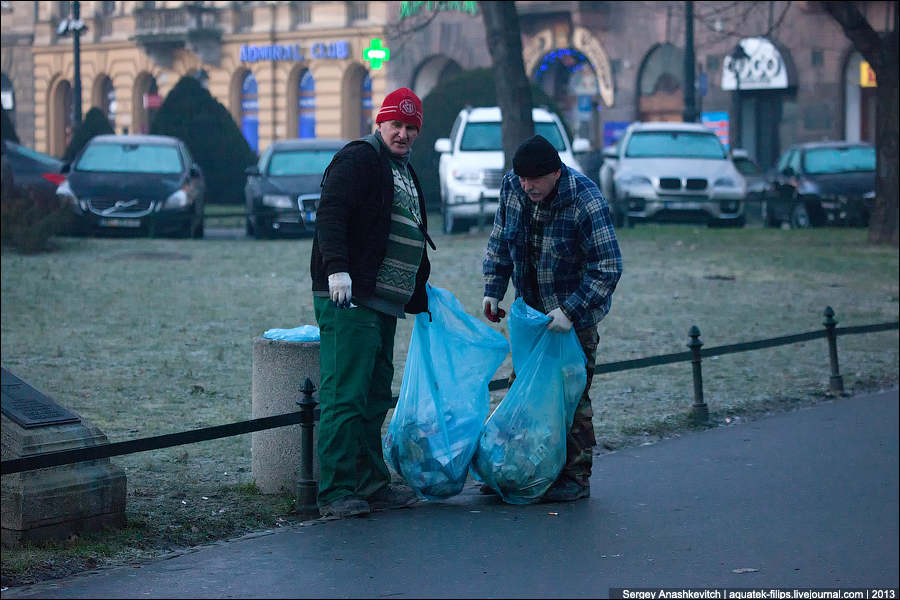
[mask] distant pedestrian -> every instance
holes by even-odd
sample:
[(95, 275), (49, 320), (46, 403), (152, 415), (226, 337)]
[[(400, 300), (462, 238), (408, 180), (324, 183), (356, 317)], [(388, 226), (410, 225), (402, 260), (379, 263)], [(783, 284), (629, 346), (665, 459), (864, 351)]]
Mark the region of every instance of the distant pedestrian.
[(548, 140), (537, 134), (521, 144), (514, 155), (513, 168), (502, 179), (499, 205), (483, 262), (484, 289), (483, 312), (489, 320), (497, 322), (506, 314), (499, 306), (511, 278), (516, 294), (531, 307), (552, 317), (548, 329), (563, 333), (574, 327), (587, 359), (587, 384), (578, 404), (566, 442), (566, 461), (558, 478), (542, 497), (543, 501), (553, 502), (572, 501), (589, 496), (593, 448), (596, 444), (592, 420), (593, 412), (589, 395), (599, 339), (597, 325), (609, 312), (612, 296), (622, 272), (622, 259), (606, 201), (594, 182), (561, 162), (558, 152)]
[(393, 351), (397, 318), (427, 311), (426, 281), (431, 273), (425, 243), (433, 245), (428, 235), (424, 197), (415, 173), (409, 162), (410, 150), (419, 133), (423, 120), (421, 100), (407, 87), (388, 93), (376, 118), (376, 132), (346, 145), (335, 157), (325, 173), (311, 257), (311, 272), (315, 314), (320, 330), (320, 418), (318, 430), (319, 487), (317, 499), (321, 515), (341, 518), (366, 514), (374, 510), (412, 506), (418, 498), (409, 486), (391, 484), (391, 476), (382, 454), (381, 430), (388, 409), (392, 407)]

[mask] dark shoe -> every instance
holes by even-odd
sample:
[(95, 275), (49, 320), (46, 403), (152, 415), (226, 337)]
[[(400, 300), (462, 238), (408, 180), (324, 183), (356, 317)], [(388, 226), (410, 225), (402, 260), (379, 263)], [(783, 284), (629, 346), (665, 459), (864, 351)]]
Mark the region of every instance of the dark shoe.
[(386, 510), (400, 508), (410, 507), (418, 502), (418, 497), (414, 491), (409, 486), (397, 484), (395, 485), (389, 485), (381, 489), (369, 497), (368, 501), (373, 510)]
[(493, 488), (487, 484), (482, 484), (479, 488), (480, 493), (486, 495), (498, 495), (497, 491)]
[(372, 508), (368, 502), (355, 496), (345, 496), (334, 501), (319, 508), (320, 514), (324, 517), (345, 518), (363, 515), (372, 512)]
[(572, 502), (582, 498), (586, 498), (590, 496), (590, 487), (581, 485), (569, 479), (565, 479), (554, 483), (541, 498), (541, 502)]

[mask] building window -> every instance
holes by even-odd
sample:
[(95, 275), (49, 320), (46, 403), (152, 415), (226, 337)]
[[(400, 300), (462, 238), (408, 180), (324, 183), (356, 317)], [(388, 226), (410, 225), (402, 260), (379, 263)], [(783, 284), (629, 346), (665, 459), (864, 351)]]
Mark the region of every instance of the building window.
[(298, 138), (316, 138), (315, 127), (316, 122), (315, 117), (315, 84), (314, 79), (310, 71), (306, 69), (299, 79), (298, 110)]
[(811, 62), (812, 66), (816, 67), (823, 66), (824, 62), (824, 54), (822, 50), (818, 49), (813, 49), (811, 52)]
[(105, 16), (109, 16), (115, 13), (116, 1), (102, 1), (101, 4), (101, 14)]
[(708, 55), (706, 58), (706, 69), (705, 69), (707, 73), (715, 73), (719, 71), (720, 65), (720, 57), (712, 55)]
[(253, 8), (250, 2), (241, 2), (236, 4), (235, 5), (235, 29), (240, 32), (251, 31), (254, 23), (253, 14)]
[(361, 87), (361, 135), (365, 136), (373, 132), (373, 124), (372, 113), (373, 109), (372, 94), (372, 82), (371, 77), (367, 74), (363, 79)]
[(258, 89), (257, 82), (253, 73), (248, 72), (245, 76), (242, 83), (241, 98), (241, 127), (242, 133), (250, 146), (253, 150), (258, 152), (258, 126), (259, 122), (258, 113)]
[(350, 1), (348, 4), (348, 20), (351, 22), (366, 20), (368, 19), (368, 2), (362, 1)]
[(310, 2), (300, 1), (296, 1), (291, 3), (290, 7), (291, 27), (294, 28), (299, 25), (311, 23), (311, 7)]

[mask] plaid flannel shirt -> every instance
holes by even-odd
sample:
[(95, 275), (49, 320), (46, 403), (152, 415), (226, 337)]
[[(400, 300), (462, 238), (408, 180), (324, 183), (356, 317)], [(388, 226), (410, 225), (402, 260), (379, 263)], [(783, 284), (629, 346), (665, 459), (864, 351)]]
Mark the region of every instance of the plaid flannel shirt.
[[(609, 311), (612, 296), (623, 269), (622, 259), (606, 201), (595, 184), (580, 173), (563, 165), (556, 196), (551, 203), (551, 221), (544, 226), (543, 242), (539, 263), (534, 266), (537, 274), (538, 292), (547, 313), (560, 306), (577, 331), (594, 326), (602, 320)], [(517, 298), (523, 295), (530, 233), (525, 203), (531, 203), (512, 170), (505, 174), (501, 185), (500, 201), (483, 261), (485, 296), (503, 299), (511, 277)]]

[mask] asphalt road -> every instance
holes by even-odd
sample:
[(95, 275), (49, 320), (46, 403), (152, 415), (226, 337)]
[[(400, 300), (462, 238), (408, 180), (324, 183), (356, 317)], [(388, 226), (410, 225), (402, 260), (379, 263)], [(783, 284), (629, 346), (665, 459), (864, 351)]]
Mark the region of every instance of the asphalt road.
[(203, 548), (166, 560), (98, 571), (58, 581), (4, 590), (2, 598), (187, 598), (410, 597), (415, 598), (608, 597), (612, 588), (890, 588), (897, 599), (898, 577), (898, 391), (838, 399), (752, 422), (687, 434), (651, 445), (623, 450), (595, 458), (591, 498), (571, 504), (509, 505), (479, 494), (473, 484), (448, 501), (420, 503), (419, 507), (342, 521), (314, 521)]

